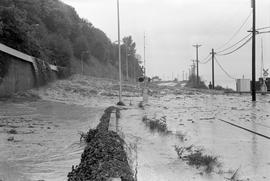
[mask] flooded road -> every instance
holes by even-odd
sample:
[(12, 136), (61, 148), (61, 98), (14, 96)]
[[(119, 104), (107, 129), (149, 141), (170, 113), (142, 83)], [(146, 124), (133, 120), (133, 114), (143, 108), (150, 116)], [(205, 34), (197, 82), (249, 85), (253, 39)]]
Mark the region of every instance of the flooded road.
[[(270, 112), (270, 96), (258, 96), (258, 101), (254, 104), (250, 102), (250, 95), (245, 95), (241, 96), (237, 95), (213, 95), (196, 93), (193, 95), (168, 95), (158, 98), (151, 98), (148, 105), (144, 110), (132, 109), (123, 113), (124, 117), (120, 121), (120, 128), (126, 135), (127, 142), (138, 144), (138, 180), (168, 180), (172, 181), (183, 180), (228, 180), (225, 178), (230, 178), (236, 173), (234, 178), (240, 180), (248, 180), (261, 181), (270, 179), (269, 168), (270, 170), (270, 140), (260, 136), (251, 133), (220, 121), (220, 119), (225, 120), (262, 134), (270, 136), (270, 124), (269, 120)], [(175, 145), (184, 147), (192, 145), (203, 149), (206, 154), (216, 156), (221, 164), (221, 168), (214, 172), (209, 174), (203, 172), (202, 169), (197, 169), (186, 164), (178, 158), (174, 148)], [(150, 132), (149, 127), (146, 127), (142, 120), (144, 115), (154, 119), (166, 118), (168, 130), (172, 133), (167, 135), (156, 132)]]
[[(270, 180), (270, 153), (270, 140), (243, 130), (221, 121), (224, 120), (265, 135), (270, 136), (270, 96), (258, 96), (258, 102), (252, 105), (249, 95), (230, 95), (203, 93), (192, 90), (169, 92), (163, 95), (157, 94), (149, 98), (149, 104), (142, 109), (138, 105), (141, 99), (132, 87), (125, 87), (130, 90), (124, 93), (124, 100), (127, 109), (121, 111), (121, 117), (117, 124), (120, 135), (124, 138), (128, 146), (133, 147), (131, 157), (135, 169), (137, 164), (137, 176), (139, 181), (172, 181), (185, 180), (212, 181), (227, 180), (235, 173), (234, 180), (244, 180), (261, 181)], [(67, 179), (67, 173), (71, 170), (71, 166), (79, 163), (84, 144), (80, 142), (79, 132), (85, 132), (90, 128), (94, 128), (97, 124), (101, 115), (106, 107), (113, 105), (117, 102), (117, 82), (106, 87), (107, 83), (94, 80), (83, 80), (79, 77), (68, 81), (62, 81), (37, 91), (41, 98), (35, 101), (0, 101), (0, 108), (0, 180), (7, 181), (35, 181), (39, 180), (54, 181), (63, 181)], [(179, 159), (174, 146), (185, 147), (192, 146), (202, 149), (205, 154), (216, 156), (221, 165), (218, 169), (206, 174), (202, 169), (191, 166)], [(152, 130), (142, 121), (144, 117), (151, 119), (162, 120), (166, 122), (168, 133), (164, 133)]]
[[(17, 103), (2, 103), (0, 107), (1, 113), (1, 122), (0, 165), (0, 179), (5, 180), (66, 180), (67, 172), (71, 170), (71, 166), (78, 163), (79, 159), (84, 147), (79, 143), (79, 131), (87, 131), (89, 127), (94, 127), (103, 111), (101, 108), (86, 108), (81, 106), (59, 103), (43, 101), (37, 101), (39, 102)], [(10, 130), (17, 130), (12, 134)]]

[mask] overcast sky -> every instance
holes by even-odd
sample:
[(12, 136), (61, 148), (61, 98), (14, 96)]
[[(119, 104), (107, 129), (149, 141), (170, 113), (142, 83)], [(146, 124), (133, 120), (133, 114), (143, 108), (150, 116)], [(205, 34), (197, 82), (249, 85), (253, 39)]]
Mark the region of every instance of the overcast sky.
[[(152, 76), (157, 75), (166, 79), (179, 76), (182, 81), (183, 70), (187, 73), (192, 63), (191, 60), (196, 58), (195, 49), (192, 45), (197, 43), (203, 45), (199, 49), (199, 58), (201, 61), (208, 56), (212, 48), (217, 49), (226, 43), (237, 31), (251, 13), (251, 0), (119, 0), (120, 4), (121, 37), (131, 35), (137, 45), (137, 52), (143, 56), (143, 37), (145, 31), (146, 37), (146, 59), (147, 75)], [(74, 7), (80, 16), (87, 19), (96, 27), (104, 31), (109, 38), (114, 42), (117, 38), (117, 17), (116, 0), (61, 0)], [(251, 41), (246, 46), (233, 54), (226, 56), (217, 56), (217, 59), (227, 72), (234, 78), (240, 78), (244, 75), (247, 78), (251, 78)], [(266, 68), (270, 68), (270, 34), (257, 35), (257, 76), (260, 76), (261, 62), (261, 39), (263, 39), (264, 49), (264, 63)], [(270, 0), (257, 0), (257, 28), (270, 26)], [(215, 66), (216, 84), (235, 88), (235, 81), (227, 76), (216, 64)], [(239, 33), (232, 40), (232, 41), (220, 50), (224, 49), (235, 43), (248, 34), (247, 30), (251, 29), (252, 18), (250, 17)], [(199, 64), (199, 73), (207, 83), (211, 80), (211, 62), (204, 64)]]

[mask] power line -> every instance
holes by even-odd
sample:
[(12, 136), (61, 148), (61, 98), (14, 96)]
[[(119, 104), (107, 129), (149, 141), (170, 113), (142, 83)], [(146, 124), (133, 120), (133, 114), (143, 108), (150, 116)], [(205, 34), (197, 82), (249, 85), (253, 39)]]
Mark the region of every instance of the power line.
[(264, 27), (256, 29), (257, 31), (260, 30), (269, 29), (270, 27), (269, 25), (268, 27)]
[(257, 33), (260, 34), (270, 33), (270, 31), (266, 31), (262, 32)]
[(211, 55), (207, 56), (210, 57), (205, 61), (203, 62), (199, 61), (200, 64), (204, 64), (208, 63), (211, 59), (211, 56), (210, 58)]
[(202, 60), (203, 63), (206, 59), (207, 61), (210, 56), (210, 54), (207, 55), (209, 56), (207, 56), (203, 59)]
[(214, 57), (216, 62), (223, 72), (230, 78), (235, 80), (237, 78), (232, 77), (222, 66), (219, 62), (216, 57)]
[(227, 42), (218, 48), (219, 49), (223, 48), (224, 47), (230, 43), (233, 39), (235, 36), (236, 38), (236, 36), (247, 22), (251, 15), (252, 15), (252, 11), (251, 11), (248, 16), (242, 24), (238, 30), (237, 28), (237, 30)]
[(234, 44), (227, 48), (217, 52), (218, 53), (220, 53), (230, 49), (237, 45), (243, 41), (251, 35), (251, 33), (247, 35), (240, 40)]
[(233, 53), (240, 49), (248, 43), (252, 38), (252, 35), (249, 39), (240, 46), (232, 51), (227, 53), (221, 54), (217, 53), (217, 55), (222, 56), (228, 55)]

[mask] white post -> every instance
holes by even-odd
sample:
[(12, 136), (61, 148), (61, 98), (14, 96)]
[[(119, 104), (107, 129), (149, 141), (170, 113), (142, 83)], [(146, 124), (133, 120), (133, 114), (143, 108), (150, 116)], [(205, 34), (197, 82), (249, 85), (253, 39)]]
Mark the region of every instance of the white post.
[(119, 62), (119, 103), (122, 102), (122, 78), (121, 63), (121, 53), (120, 38), (120, 24), (119, 9), (119, 0), (117, 0), (117, 9), (118, 25), (118, 46)]

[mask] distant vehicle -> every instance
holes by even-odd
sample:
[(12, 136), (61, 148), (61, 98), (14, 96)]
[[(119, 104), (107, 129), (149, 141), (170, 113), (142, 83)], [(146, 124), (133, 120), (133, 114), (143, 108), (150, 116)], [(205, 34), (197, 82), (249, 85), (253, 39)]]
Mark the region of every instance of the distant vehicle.
[(162, 80), (157, 76), (153, 76), (155, 77), (152, 77), (151, 81), (154, 82), (158, 82)]
[(151, 78), (147, 77), (139, 77), (137, 81), (140, 82), (144, 82), (145, 78), (149, 83), (151, 80)]

